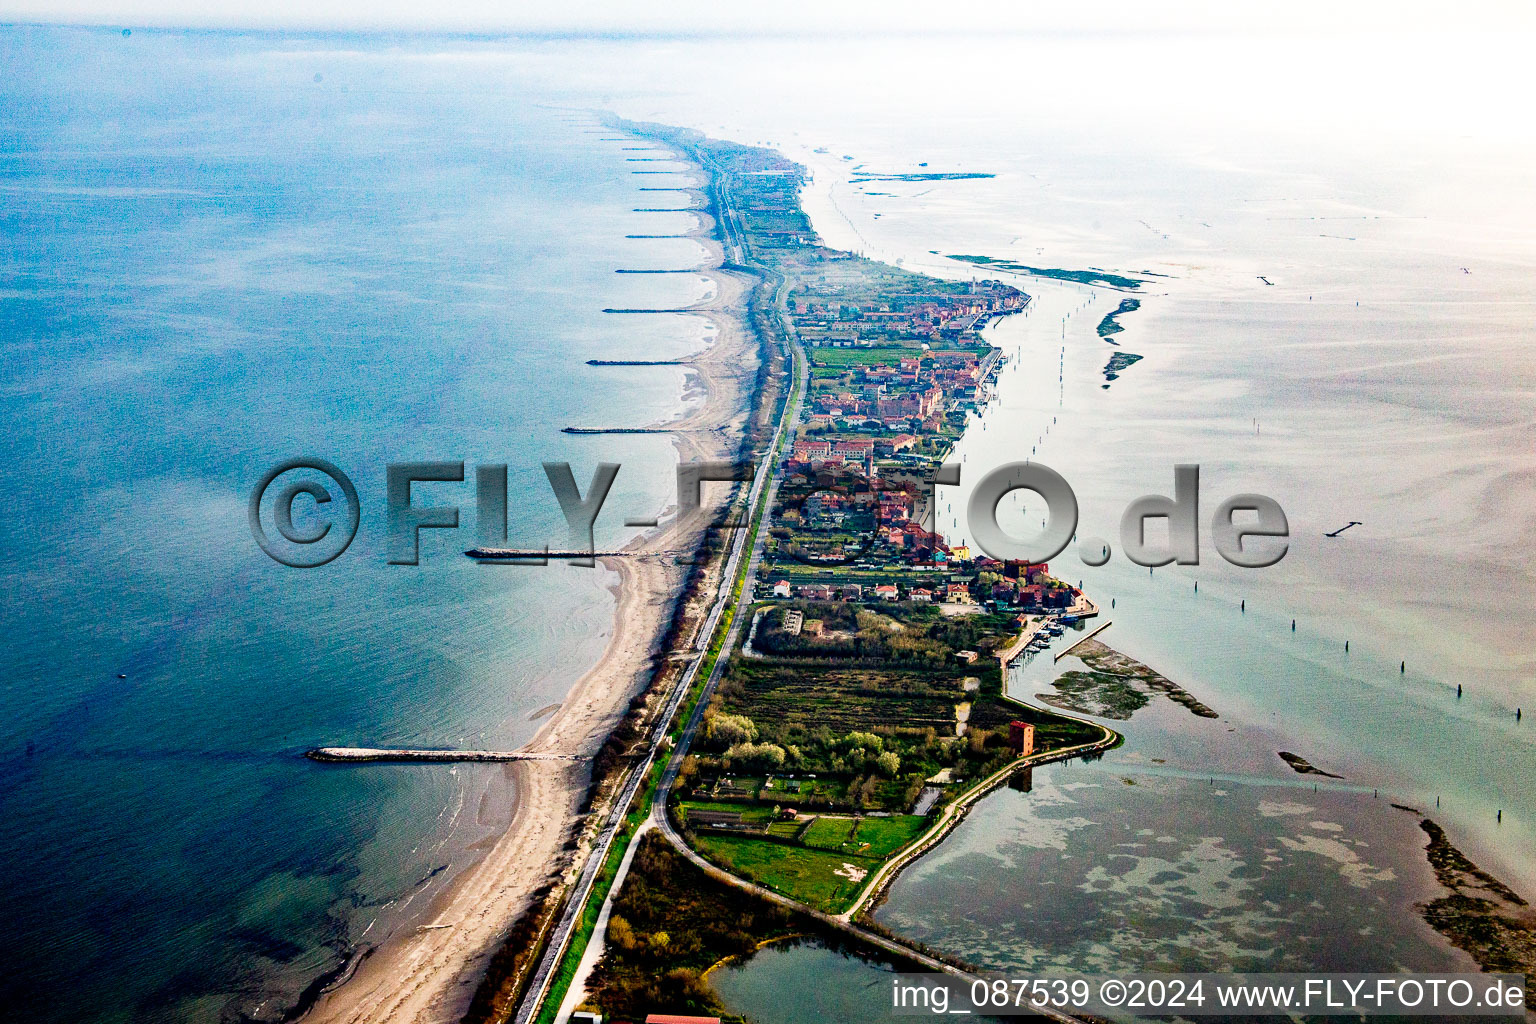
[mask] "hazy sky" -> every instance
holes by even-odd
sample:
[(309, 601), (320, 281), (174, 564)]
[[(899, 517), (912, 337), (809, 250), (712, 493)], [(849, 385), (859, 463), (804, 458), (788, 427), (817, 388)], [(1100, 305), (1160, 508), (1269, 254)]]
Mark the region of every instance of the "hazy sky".
[(151, 26), (213, 26), (283, 28), (372, 28), (558, 32), (622, 32), (975, 31), (991, 34), (1001, 31), (1137, 30), (1294, 32), (1361, 31), (1529, 31), (1536, 22), (1530, 4), (1497, 0), (1451, 5), (1423, 0), (1286, 0), (1280, 3), (1247, 3), (1228, 0), (1176, 0), (1150, 4), (1140, 0), (1101, 0), (1089, 6), (1054, 0), (782, 0), (733, 4), (727, 0), (573, 0), (559, 4), (495, 0), (262, 0), (215, 4), (181, 0), (0, 0), (0, 20)]

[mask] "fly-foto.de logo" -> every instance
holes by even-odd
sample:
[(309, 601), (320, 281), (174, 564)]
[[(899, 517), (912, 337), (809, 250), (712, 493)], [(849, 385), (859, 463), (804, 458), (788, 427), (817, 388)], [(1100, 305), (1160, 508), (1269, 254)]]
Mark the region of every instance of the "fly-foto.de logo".
[[(361, 510), (357, 489), (349, 477), (333, 463), (318, 457), (290, 459), (271, 468), (251, 490), (247, 510), (251, 533), (262, 550), (277, 562), (294, 568), (315, 568), (329, 563), (346, 551), (360, 528)], [(507, 464), (480, 464), (474, 470), (477, 543), (487, 552), (506, 554), (518, 551), (527, 557), (499, 557), (498, 564), (545, 564), (551, 556), (585, 568), (595, 565), (594, 525), (622, 465), (600, 462), (583, 494), (569, 463), (549, 462), (541, 464), (569, 528), (566, 550), (551, 551), (547, 544), (509, 549), (510, 511)], [(421, 529), (459, 529), (461, 511), (457, 505), (417, 505), (412, 494), (414, 483), (464, 483), (465, 462), (421, 461), (389, 464), (386, 468), (386, 517), (389, 565), (419, 565)], [(688, 463), (677, 468), (677, 508), (682, 516), (700, 508), (702, 483), (751, 480), (755, 469), (752, 463)], [(625, 518), (627, 527), (656, 527), (657, 518)]]
[[(931, 523), (939, 487), (959, 486), (962, 467), (949, 463), (927, 477), (906, 474), (885, 478), (843, 467), (790, 474), (777, 498), (775, 516), (790, 513), (798, 528), (786, 553), (810, 565), (851, 563), (883, 541), (881, 517), (889, 497), (897, 496), (927, 510), (918, 516)], [(1064, 476), (1034, 461), (1004, 464), (986, 473), (972, 490), (964, 511), (966, 532), (976, 547), (994, 560), (1042, 563), (1054, 559), (1076, 540), (1077, 554), (1085, 565), (1102, 566), (1113, 556), (1110, 542), (1097, 537), (1076, 538), (1080, 506)], [(361, 524), (360, 500), (352, 480), (332, 462), (317, 458), (297, 458), (273, 466), (252, 489), (248, 504), (249, 525), (256, 542), (272, 559), (291, 567), (312, 568), (328, 564), (348, 549)], [(595, 564), (594, 528), (621, 465), (599, 462), (584, 492), (568, 463), (548, 462), (542, 466), (569, 529), (565, 550), (551, 550), (547, 543), (509, 548), (511, 530), (507, 464), (481, 464), (474, 470), (474, 504), (478, 547), (502, 564), (543, 564), (555, 557), (586, 568)], [(1141, 566), (1198, 565), (1201, 557), (1200, 470), (1196, 464), (1175, 466), (1173, 495), (1144, 495), (1127, 504), (1119, 521), (1119, 545), (1126, 558)], [(388, 564), (419, 565), (421, 529), (459, 529), (460, 506), (415, 504), (413, 483), (465, 483), (465, 462), (425, 461), (388, 464), (385, 483)], [(1220, 500), (1209, 520), (1210, 539), (1217, 553), (1235, 567), (1260, 568), (1276, 564), (1288, 553), (1289, 523), (1278, 501), (1260, 494), (1242, 493)], [(677, 467), (677, 507), (680, 517), (700, 509), (703, 482), (752, 481), (756, 469), (752, 463), (704, 462)], [(1041, 532), (1028, 538), (1011, 535), (998, 521), (1002, 499), (1017, 491), (1030, 491), (1046, 503)], [(818, 543), (816, 516), (829, 505), (850, 509), (834, 518), (836, 545)], [(1163, 521), (1166, 541), (1149, 540), (1148, 521)], [(626, 527), (656, 527), (655, 516), (623, 520)], [(943, 538), (928, 534), (935, 548), (945, 547)]]

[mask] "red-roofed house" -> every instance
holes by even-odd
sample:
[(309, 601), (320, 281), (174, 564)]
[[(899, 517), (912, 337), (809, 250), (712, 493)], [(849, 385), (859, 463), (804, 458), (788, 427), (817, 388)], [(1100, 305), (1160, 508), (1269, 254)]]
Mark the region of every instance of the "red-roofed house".
[(805, 439), (796, 441), (793, 447), (793, 456), (796, 461), (810, 462), (827, 460), (832, 453), (832, 446), (829, 441), (817, 439)]

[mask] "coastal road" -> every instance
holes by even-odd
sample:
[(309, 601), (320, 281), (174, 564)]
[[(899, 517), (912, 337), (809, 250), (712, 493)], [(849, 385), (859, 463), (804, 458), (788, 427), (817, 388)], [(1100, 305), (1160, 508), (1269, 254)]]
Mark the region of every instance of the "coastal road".
[[(648, 775), (683, 702), (692, 689), (723, 615), (731, 606), (744, 554), (751, 550), (743, 595), (750, 595), (763, 543), (752, 517), (766, 486), (776, 490), (779, 453), (798, 416), (803, 390), (799, 385), (806, 360), (795, 342), (793, 401), (786, 401), (768, 451), (759, 462), (746, 502), (747, 528), (734, 530), (720, 588), (699, 633), (697, 652), (671, 693), (646, 745), (646, 756), (630, 771), (589, 854), (513, 1019), (516, 1024), (531, 1024), (549, 994), (550, 984), (592, 896), (597, 877), (640, 787)], [(741, 618), (732, 619), (730, 637), (713, 666), (709, 680), (663, 780), (663, 796), (681, 761), (680, 752), (686, 749), (727, 658), (723, 654), (740, 634)], [(707, 165), (725, 239), (725, 254), (739, 264), (747, 252), (729, 212), (728, 192), (722, 183), (725, 175), (711, 162)], [(782, 310), (787, 283), (780, 276), (774, 290), (774, 304), (786, 329), (789, 324)], [(624, 864), (609, 888), (609, 899), (620, 890), (628, 864)]]
[(859, 912), (880, 890), (885, 883), (948, 836), (964, 817), (970, 806), (1001, 785), (1017, 771), (1108, 750), (1120, 742), (1120, 735), (1104, 726), (1055, 711), (1063, 717), (1094, 726), (1102, 730), (1104, 734), (1098, 741), (1044, 752), (1011, 762), (964, 793), (942, 810), (933, 826), (919, 839), (873, 873), (848, 910), (837, 916), (841, 920), (852, 923)]
[[(843, 918), (818, 911), (787, 897), (724, 871), (695, 852), (673, 828), (666, 813), (664, 801), (659, 798), (653, 805), (653, 819), (656, 828), (680, 854), (712, 878), (725, 884), (752, 893), (762, 899), (815, 919), (826, 927), (849, 935), (868, 945), (881, 949), (906, 961), (916, 963), (930, 971), (964, 979), (972, 979), (972, 974), (905, 945), (868, 930)], [(1084, 1024), (1079, 1018), (1048, 1008), (1038, 1008), (1033, 1011), (1038, 1016), (1065, 1024)]]
[[(714, 692), (750, 617), (737, 616), (667, 765), (650, 807), (650, 822), (679, 853), (712, 878), (812, 918), (822, 924), (931, 970), (962, 978), (971, 977), (965, 971), (860, 926), (848, 915), (830, 915), (725, 871), (695, 852), (674, 828), (667, 812), (668, 797)], [(769, 488), (768, 510), (781, 482), (781, 441), (799, 422), (808, 368), (807, 356), (788, 317), (785, 302), (789, 280), (778, 274), (772, 302), (783, 333), (792, 348), (794, 368), (793, 402), (787, 402), (774, 441), (764, 461), (767, 476), (760, 470), (758, 483)], [(1019, 765), (1015, 764), (995, 774), (947, 809), (937, 828), (905, 856), (886, 865), (866, 887), (854, 909), (868, 899), (881, 879), (940, 840), (963, 817), (963, 809), (1008, 776)], [(711, 166), (714, 190), (729, 253), (747, 254), (733, 219), (725, 213), (731, 209), (724, 176)], [(768, 532), (758, 529), (754, 534), (742, 592), (744, 600), (750, 600), (759, 571)], [(1042, 756), (1041, 761), (1062, 759), (1110, 746), (1118, 737), (1106, 729), (1106, 736), (1098, 742)], [(1037, 1015), (1064, 1024), (1083, 1024), (1077, 1017), (1044, 1007)], [(615, 880), (609, 899), (621, 886), (622, 878)]]
[[(782, 335), (791, 348), (793, 369), (792, 386), (768, 450), (760, 459), (747, 502), (747, 528), (735, 531), (725, 572), (703, 629), (697, 634), (702, 643), (671, 695), (649, 741), (646, 757), (631, 773), (585, 866), (515, 1019), (516, 1024), (530, 1024), (548, 996), (551, 979), (592, 896), (593, 885), (642, 781), (647, 777), (678, 710), (694, 686), (721, 619), (731, 605), (739, 577), (743, 600), (749, 602), (759, 573), (768, 532), (762, 529), (781, 481), (781, 451), (800, 418), (809, 363), (785, 309), (788, 280), (772, 271), (759, 271), (774, 281), (773, 304)], [(853, 923), (850, 915), (830, 915), (727, 872), (703, 858), (672, 828), (666, 801), (712, 697), (751, 616), (735, 615), (651, 800), (648, 822), (682, 855), (712, 878), (814, 919), (826, 926), (934, 972), (969, 979), (968, 972)], [(710, 172), (728, 255), (743, 261), (747, 252), (731, 215), (725, 175), (699, 154), (694, 154)], [(936, 828), (899, 863), (904, 864), (944, 836), (963, 815), (964, 808), (1007, 776), (1016, 764), (992, 776), (948, 809)], [(606, 919), (627, 875), (630, 861), (626, 856), (609, 887), (598, 920)], [(1115, 737), (1111, 733), (1099, 742), (1041, 757), (1051, 761), (1107, 746)], [(1081, 1024), (1077, 1017), (1043, 1008), (1037, 1015), (1066, 1024)], [(862, 904), (895, 865), (894, 861), (876, 875), (857, 901)], [(754, 522), (752, 516), (761, 503), (764, 510), (763, 522)], [(740, 565), (744, 553), (747, 560), (744, 574)], [(637, 842), (643, 828), (630, 840)]]
[[(513, 1019), (516, 1024), (528, 1024), (534, 1019), (547, 995), (555, 971), (561, 961), (592, 894), (596, 879), (641, 785), (648, 776), (657, 752), (661, 749), (679, 708), (692, 689), (708, 649), (708, 640), (717, 630), (722, 616), (730, 604), (749, 530), (735, 530), (720, 590), (698, 634), (701, 643), (679, 682), (674, 686), (646, 745), (646, 755), (630, 772), (586, 861), (530, 983), (529, 988)], [(766, 474), (759, 470), (749, 496), (747, 509), (755, 508)], [(608, 892), (618, 892), (623, 877), (616, 877)], [(717, 668), (724, 659), (716, 659)]]

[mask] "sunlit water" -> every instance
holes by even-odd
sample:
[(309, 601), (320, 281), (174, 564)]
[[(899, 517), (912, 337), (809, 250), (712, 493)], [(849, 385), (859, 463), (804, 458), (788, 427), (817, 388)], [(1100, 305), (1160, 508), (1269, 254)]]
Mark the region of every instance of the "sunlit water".
[[(678, 414), (683, 370), (587, 368), (587, 358), (684, 355), (702, 344), (695, 317), (604, 317), (603, 306), (678, 306), (704, 294), (701, 277), (616, 275), (617, 267), (694, 266), (703, 253), (693, 241), (625, 238), (688, 229), (688, 216), (630, 212), (647, 201), (625, 158), (585, 117), (558, 112), (486, 81), (468, 89), (419, 64), (336, 82), (271, 39), (10, 29), (0, 36), (7, 64), (0, 169), (5, 459), (0, 682), (0, 855), (9, 954), (0, 1003), (26, 1020), (163, 1020), (282, 1016), (310, 983), (425, 908), (469, 859), (468, 847), (505, 827), (515, 795), (495, 766), (323, 768), (300, 757), (316, 744), (509, 748), (533, 735), (532, 712), (556, 702), (597, 657), (611, 628), (611, 575), (602, 569), (477, 567), (460, 553), (475, 543), (473, 465), (510, 463), (514, 542), (561, 545), (565, 533), (540, 460), (570, 460), (583, 489), (597, 460), (624, 464), (598, 529), (603, 543), (623, 540), (622, 517), (653, 514), (671, 500), (673, 450), (665, 437), (569, 438), (564, 425), (642, 425)], [(331, 459), (353, 478), (362, 497), (362, 532), (330, 566), (300, 571), (267, 560), (246, 528), (245, 498), (269, 465), (305, 454)], [(422, 458), (469, 462), (470, 483), (418, 485), (416, 504), (460, 504), (461, 531), (423, 531), (420, 567), (386, 565), (384, 465)]]
[[(1145, 358), (1103, 389), (1108, 347), (1093, 330), (1118, 294), (1020, 279), (1038, 304), (992, 329), (1012, 358), (1000, 401), (962, 445), (967, 488), (987, 465), (1035, 452), (1078, 490), (1085, 533), (1109, 539), (1117, 556), (1099, 571), (1064, 553), (1054, 567), (1113, 607), (1108, 640), (1177, 680), (1225, 716), (1211, 725), (1160, 699), (1124, 727), (1131, 742), (1099, 764), (1037, 772), (1035, 793), (989, 797), (955, 837), (898, 882), (882, 914), (892, 923), (993, 965), (1099, 961), (1134, 905), (1142, 938), (1196, 937), (1208, 962), (1239, 955), (1331, 961), (1365, 915), (1383, 960), (1429, 966), (1453, 957), (1408, 909), (1427, 887), (1408, 803), (1434, 812), (1472, 856), (1529, 892), (1533, 835), (1531, 710), (1533, 408), (1531, 122), (1519, 112), (1523, 40), (1051, 36), (924, 40), (518, 40), (249, 37), (15, 29), (3, 33), (4, 405), (12, 451), (3, 482), (21, 510), (4, 528), (5, 865), (20, 880), (3, 898), (21, 951), (2, 993), (34, 1019), (213, 1019), (225, 1008), (277, 1016), (306, 984), (431, 894), (505, 817), (510, 799), (494, 770), (323, 772), (295, 756), (317, 742), (514, 744), (599, 652), (611, 607), (601, 572), (481, 569), (466, 563), (472, 484), (417, 489), (465, 505), (464, 531), (425, 536), (420, 569), (384, 566), (383, 464), (406, 457), (511, 463), (514, 513), (534, 541), (559, 534), (539, 460), (624, 461), (608, 524), (666, 503), (671, 452), (663, 438), (568, 438), (561, 425), (673, 416), (683, 379), (676, 370), (592, 371), (586, 358), (688, 351), (699, 328), (679, 318), (603, 318), (603, 305), (672, 305), (698, 294), (697, 278), (614, 276), (613, 268), (696, 260), (693, 243), (625, 239), (685, 228), (688, 217), (641, 213), (622, 155), (573, 110), (599, 107), (780, 147), (815, 169), (807, 206), (828, 242), (950, 277), (973, 273), (931, 251), (1156, 274), (1117, 341)], [(1204, 513), (1237, 490), (1272, 494), (1291, 515), (1292, 552), (1271, 570), (1238, 571), (1216, 561), (1148, 574), (1120, 556), (1116, 525), (1126, 501), (1170, 488), (1175, 462), (1202, 464)], [(365, 517), (354, 549), (324, 571), (285, 571), (257, 553), (243, 525), (246, 490), (270, 463), (300, 453), (332, 457), (358, 481)], [(810, 947), (761, 956), (719, 984), (733, 1004), (819, 976)], [(935, 863), (993, 877), (984, 921), (961, 917)], [(915, 169), (997, 174), (994, 179), (854, 185), (848, 169)], [(1316, 793), (1273, 756), (1292, 748), (1349, 779)], [(1274, 899), (1277, 885), (1312, 870), (1340, 912)], [(1010, 922), (1086, 907), (1071, 937)], [(1203, 917), (1215, 906), (1242, 924), (1249, 946)]]
[[(1372, 956), (1402, 969), (1468, 962), (1424, 926), (1413, 905), (1434, 892), (1415, 819), (1390, 803), (1423, 808), (1475, 859), (1528, 893), (1536, 885), (1533, 733), (1514, 713), (1536, 703), (1529, 649), (1533, 488), (1533, 207), (1524, 179), (1534, 140), (1505, 116), (1509, 82), (1423, 41), (1087, 38), (806, 48), (795, 73), (775, 77), (771, 107), (750, 68), (732, 77), (741, 90), (690, 123), (785, 147), (815, 169), (806, 205), (829, 243), (961, 280), (979, 273), (941, 254), (983, 254), (1037, 266), (1147, 273), (1141, 309), (1122, 318), (1119, 348), (1145, 357), (1110, 382), (1102, 371), (1114, 350), (1094, 330), (1121, 293), (1011, 276), (1037, 299), (1029, 314), (997, 323), (989, 336), (1011, 356), (994, 403), (956, 451), (965, 477), (940, 514), (951, 536), (968, 536), (959, 510), (987, 468), (1033, 457), (1065, 474), (1082, 504), (1080, 535), (1108, 539), (1117, 556), (1092, 570), (1071, 549), (1052, 562), (1059, 576), (1082, 581), (1114, 624), (1104, 639), (1174, 678), (1224, 715), (1212, 725), (1160, 700), (1125, 726), (1129, 745), (1081, 772), (1095, 787), (1064, 796), (1050, 768), (1032, 796), (1003, 791), (980, 804), (959, 834), (894, 884), (882, 922), (994, 967), (1174, 964), (1185, 966), (1362, 964), (1359, 928), (1371, 928)], [(1202, 466), (1202, 565), (1146, 571), (1120, 554), (1119, 513), (1137, 495), (1170, 492), (1176, 463)], [(1207, 523), (1222, 498), (1251, 490), (1277, 498), (1293, 527), (1288, 557), (1269, 570), (1236, 570), (1216, 557)], [(812, 987), (849, 969), (806, 950), (764, 956), (763, 976)], [(760, 993), (749, 963), (718, 984), (732, 1006), (765, 1019), (803, 1019)], [(857, 182), (851, 171), (983, 171), (998, 177), (960, 182)], [(1275, 755), (1291, 749), (1347, 777), (1316, 793)], [(1038, 508), (1013, 506), (1004, 520), (1022, 535), (1037, 525)], [(1169, 850), (1130, 851), (1144, 828), (1171, 839)], [(640, 113), (684, 118), (679, 102), (657, 98)], [(1293, 789), (1306, 813), (1264, 813)], [(1279, 70), (1301, 58), (1311, 70), (1306, 84)], [(1019, 696), (1049, 691), (1048, 681), (1031, 680)], [(1276, 900), (1290, 886), (1316, 898)], [(1415, 56), (1441, 54), (1434, 74)]]

